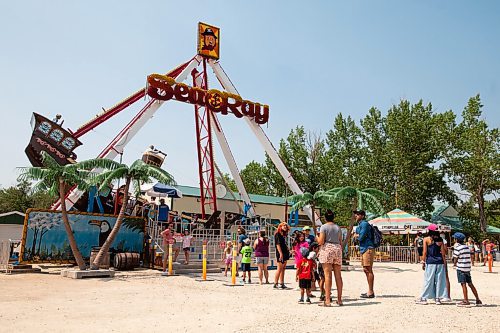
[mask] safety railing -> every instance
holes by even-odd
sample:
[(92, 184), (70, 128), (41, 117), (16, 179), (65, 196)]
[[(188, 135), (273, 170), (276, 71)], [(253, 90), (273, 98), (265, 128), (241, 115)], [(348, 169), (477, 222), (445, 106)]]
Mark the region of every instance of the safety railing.
[[(412, 246), (399, 246), (383, 245), (376, 249), (375, 250), (375, 255), (374, 260), (378, 262), (396, 262), (411, 263), (415, 263), (419, 262), (418, 251), (416, 247)], [(358, 246), (350, 246), (350, 260), (360, 260), (360, 252)], [(449, 247), (447, 250), (447, 255), (446, 257), (447, 261), (451, 261), (453, 254), (453, 248)]]
[[(207, 260), (210, 262), (219, 262), (225, 259), (224, 250), (228, 241), (237, 240), (237, 229), (241, 228), (245, 229), (246, 234), (253, 244), (258, 237), (261, 230), (265, 230), (270, 242), (270, 255), (272, 259), (275, 255), (274, 238), (274, 234), (276, 227), (272, 224), (270, 217), (261, 217), (258, 224), (250, 225), (243, 225), (235, 224), (229, 229), (205, 229), (199, 224), (187, 223), (179, 221), (170, 222), (174, 225), (175, 239), (179, 247), (182, 247), (182, 243), (181, 231), (188, 229), (193, 237), (191, 244), (191, 259), (193, 262), (200, 261), (203, 247), (203, 240), (207, 241)], [(158, 221), (153, 217), (148, 217), (147, 232), (151, 240), (151, 249), (157, 254), (162, 254), (166, 251), (163, 248), (163, 241), (160, 233), (168, 226), (169, 222), (165, 222)], [(292, 241), (288, 238), (290, 245)], [(237, 247), (237, 244), (232, 245)]]

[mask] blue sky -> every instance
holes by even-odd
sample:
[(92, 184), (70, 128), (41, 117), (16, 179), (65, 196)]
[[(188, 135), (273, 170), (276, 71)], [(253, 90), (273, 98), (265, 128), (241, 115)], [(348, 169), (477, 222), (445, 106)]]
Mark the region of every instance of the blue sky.
[[(29, 165), (24, 153), (31, 131), (29, 123), (33, 110), (50, 117), (61, 112), (66, 126), (74, 130), (105, 108), (110, 107), (144, 86), (147, 74), (166, 72), (195, 55), (197, 22), (201, 21), (221, 27), (221, 64), (244, 98), (270, 105), (270, 119), (266, 132), (275, 145), (297, 124), (323, 134), (331, 127), (335, 115), (341, 112), (360, 120), (372, 105), (384, 111), (401, 99), (431, 101), (437, 111), (453, 110), (459, 115), (470, 97), (480, 92), (484, 106), (484, 117), (493, 128), (500, 124), (500, 2), (492, 1), (145, 1), (1, 1), (0, 6), (0, 110), (2, 117), (0, 124), (1, 153), (0, 184), (5, 187), (15, 183), (16, 167)], [(147, 145), (153, 144), (169, 154), (164, 166), (180, 184), (198, 185), (193, 106), (170, 101), (164, 105), (125, 150), (124, 161), (130, 162), (138, 158)], [(242, 119), (228, 116), (220, 118), (240, 169), (253, 160), (262, 161), (265, 154)], [(143, 100), (136, 107), (130, 108), (81, 138), (84, 145), (76, 150), (80, 160), (95, 157), (143, 105)], [(227, 168), (221, 152), (216, 148), (216, 159), (223, 170)], [(219, 83), (211, 76), (210, 87), (217, 88)]]

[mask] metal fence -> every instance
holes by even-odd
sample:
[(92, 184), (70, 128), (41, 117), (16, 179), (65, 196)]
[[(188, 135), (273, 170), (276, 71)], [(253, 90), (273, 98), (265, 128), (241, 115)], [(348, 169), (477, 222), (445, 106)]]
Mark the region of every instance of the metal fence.
[[(188, 229), (193, 237), (191, 244), (191, 260), (194, 262), (201, 260), (203, 242), (207, 241), (207, 260), (213, 262), (222, 262), (225, 258), (224, 250), (227, 241), (234, 241), (237, 237), (237, 228), (244, 228), (248, 237), (252, 243), (257, 239), (261, 230), (265, 230), (270, 242), (270, 255), (272, 259), (275, 256), (274, 235), (276, 228), (271, 222), (270, 218), (263, 217), (255, 225), (243, 225), (237, 224), (233, 225), (228, 229), (205, 229), (199, 224), (184, 223), (176, 221), (172, 222), (174, 226), (175, 233), (178, 234), (183, 230)], [(148, 217), (147, 232), (151, 239), (151, 247), (156, 254), (163, 255), (164, 251), (162, 238), (160, 234), (168, 224), (167, 222), (160, 222)], [(176, 237), (176, 242), (181, 242), (180, 237)], [(232, 245), (237, 246), (237, 244)]]
[[(376, 249), (375, 254), (374, 260), (378, 262), (393, 262), (414, 263), (419, 262), (418, 252), (416, 247), (412, 246), (399, 246), (383, 245)], [(358, 246), (350, 246), (350, 260), (360, 260), (360, 254)], [(451, 261), (453, 253), (453, 249), (448, 247), (447, 254), (447, 260)]]

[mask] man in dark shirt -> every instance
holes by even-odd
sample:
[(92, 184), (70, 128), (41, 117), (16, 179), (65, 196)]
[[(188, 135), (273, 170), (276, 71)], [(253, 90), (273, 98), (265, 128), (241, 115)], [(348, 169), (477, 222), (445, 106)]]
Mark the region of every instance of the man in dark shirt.
[(160, 199), (160, 204), (158, 208), (158, 221), (164, 222), (168, 221), (169, 207), (169, 206), (165, 204), (165, 200), (164, 199)]
[(353, 212), (355, 219), (359, 224), (356, 230), (356, 237), (358, 238), (361, 257), (361, 263), (367, 279), (369, 289), (367, 293), (362, 293), (360, 297), (363, 298), (375, 298), (374, 289), (374, 275), (372, 270), (374, 258), (374, 254), (373, 231), (371, 226), (366, 220), (366, 215), (365, 211), (361, 210), (357, 210)]

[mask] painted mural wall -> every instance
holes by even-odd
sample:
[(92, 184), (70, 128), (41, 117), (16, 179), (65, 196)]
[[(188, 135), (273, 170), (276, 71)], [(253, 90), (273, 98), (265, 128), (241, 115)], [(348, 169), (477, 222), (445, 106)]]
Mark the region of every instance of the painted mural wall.
[[(40, 210), (33, 210), (29, 209), (26, 214), (24, 225), (21, 252), (22, 262), (55, 262), (70, 261), (74, 260), (69, 244), (60, 211)], [(68, 212), (68, 218), (80, 251), (85, 260), (89, 260), (92, 248), (102, 245), (111, 231), (116, 221), (116, 216), (112, 215), (78, 212)], [(110, 251), (143, 253), (143, 247), (145, 224), (145, 219), (136, 217), (126, 217), (112, 246)]]

